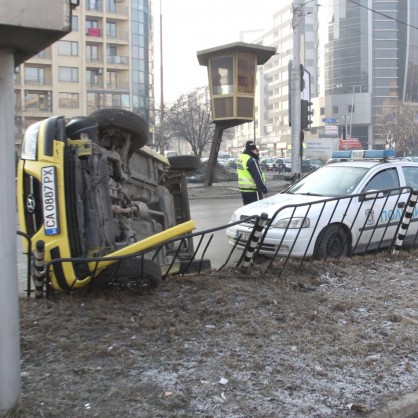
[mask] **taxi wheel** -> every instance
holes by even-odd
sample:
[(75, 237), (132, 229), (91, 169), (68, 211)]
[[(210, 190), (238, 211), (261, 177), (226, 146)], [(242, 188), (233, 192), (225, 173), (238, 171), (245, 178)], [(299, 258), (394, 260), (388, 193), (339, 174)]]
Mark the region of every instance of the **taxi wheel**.
[(175, 170), (186, 171), (184, 172), (194, 171), (198, 169), (200, 165), (200, 161), (199, 157), (192, 155), (178, 155), (180, 156), (176, 156), (168, 157), (171, 167)]
[(132, 135), (131, 152), (137, 151), (144, 146), (147, 142), (149, 130), (148, 123), (139, 115), (127, 110), (119, 108), (103, 108), (95, 111), (89, 115), (91, 117), (97, 121), (99, 132), (99, 144), (107, 149), (110, 148), (110, 144), (107, 144), (107, 136), (115, 136), (115, 130), (125, 131)]
[(348, 245), (347, 234), (343, 227), (338, 225), (331, 225), (324, 229), (321, 233), (318, 238), (316, 248), (315, 255), (317, 259), (324, 259), (329, 257), (334, 258), (343, 257), (348, 256)]
[(138, 256), (121, 260), (119, 267), (117, 263), (111, 265), (98, 275), (93, 281), (93, 285), (104, 286), (110, 287), (115, 286), (143, 287), (154, 288), (158, 287), (162, 281), (161, 267), (157, 262)]

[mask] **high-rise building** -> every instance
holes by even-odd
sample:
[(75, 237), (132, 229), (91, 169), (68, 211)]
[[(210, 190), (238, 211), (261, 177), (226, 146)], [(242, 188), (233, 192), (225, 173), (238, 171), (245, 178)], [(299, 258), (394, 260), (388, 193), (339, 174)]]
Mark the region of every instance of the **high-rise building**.
[[(313, 125), (304, 138), (341, 136), (342, 128), (346, 128), (347, 137), (359, 138), (364, 148), (385, 148), (387, 138), (382, 133), (382, 125), (385, 121), (384, 114), (391, 102), (398, 100), (405, 104), (418, 105), (418, 0), (341, 0), (335, 1), (306, 1), (302, 8), (302, 37), (301, 62), (311, 74), (311, 95), (314, 106)], [(288, 0), (274, 15), (274, 25), (253, 42), (276, 47), (278, 53), (262, 67), (258, 67), (256, 118), (254, 124), (244, 124), (236, 128), (236, 134), (231, 149), (239, 152), (247, 138), (255, 138), (266, 155), (282, 155), (290, 153), (291, 137), (288, 115), (288, 63), (293, 57), (292, 1)], [(335, 126), (324, 126), (330, 119)]]
[[(269, 155), (286, 156), (290, 153), (291, 137), (291, 129), (289, 125), (289, 62), (293, 57), (293, 29), (292, 25), (293, 13), (291, 0), (283, 1), (281, 7), (273, 16), (273, 27), (264, 32), (261, 36), (253, 41), (255, 43), (275, 47), (278, 52), (264, 65), (257, 68), (256, 109), (256, 118), (254, 123), (243, 124), (235, 128), (235, 138), (230, 149), (235, 155), (241, 152), (247, 139), (254, 139), (260, 145), (261, 155)], [(307, 2), (303, 7), (302, 26), (303, 47), (301, 51), (301, 61), (311, 76), (311, 96), (317, 96), (319, 89), (318, 79), (319, 75), (318, 66), (318, 16), (316, 2)]]
[(329, 41), (326, 46), (325, 73), (325, 113), (327, 117), (333, 117), (348, 124), (348, 135), (360, 138), (364, 148), (384, 148), (386, 140), (379, 128), (384, 121), (382, 110), (394, 97), (405, 103), (418, 104), (418, 0), (408, 0), (387, 1), (381, 0), (341, 0), (328, 6), (331, 18), (329, 26)]
[(151, 0), (81, 0), (79, 6), (72, 13), (72, 32), (60, 40), (27, 61), (16, 69), (15, 85), (16, 99), (16, 144), (20, 144), (25, 129), (34, 122), (55, 115), (73, 116), (87, 115), (98, 109), (108, 107), (120, 107), (138, 113), (148, 121), (152, 115), (154, 106), (153, 87), (153, 33), (151, 9)]

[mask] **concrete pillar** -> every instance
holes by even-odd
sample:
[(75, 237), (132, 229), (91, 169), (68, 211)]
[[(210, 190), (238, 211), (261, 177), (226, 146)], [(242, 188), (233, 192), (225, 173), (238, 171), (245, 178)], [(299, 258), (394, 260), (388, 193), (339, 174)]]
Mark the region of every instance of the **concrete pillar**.
[(2, 272), (0, 276), (0, 411), (5, 411), (13, 408), (20, 396), (20, 361), (19, 328), (18, 288), (16, 241), (16, 201), (15, 178), (15, 139), (14, 118), (15, 108), (14, 85), (14, 57), (12, 51), (0, 50), (0, 164), (2, 168), (0, 178), (0, 191), (1, 195), (0, 204), (0, 264)]

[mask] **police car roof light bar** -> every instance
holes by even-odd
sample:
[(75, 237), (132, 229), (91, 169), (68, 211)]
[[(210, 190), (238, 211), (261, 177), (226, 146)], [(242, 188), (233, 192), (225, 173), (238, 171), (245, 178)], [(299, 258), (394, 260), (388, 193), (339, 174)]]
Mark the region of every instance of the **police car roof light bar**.
[(388, 150), (363, 150), (341, 151), (335, 151), (331, 154), (333, 159), (371, 159), (375, 160), (380, 159), (385, 159), (393, 157), (396, 155), (395, 150), (390, 149)]

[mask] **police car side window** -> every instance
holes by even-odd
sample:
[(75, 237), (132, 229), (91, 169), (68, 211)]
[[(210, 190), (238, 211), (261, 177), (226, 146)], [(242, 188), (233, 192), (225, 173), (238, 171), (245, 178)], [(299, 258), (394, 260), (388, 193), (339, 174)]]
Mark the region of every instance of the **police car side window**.
[(378, 190), (393, 189), (398, 188), (400, 184), (396, 168), (392, 168), (381, 171), (374, 176), (365, 187), (362, 192), (367, 192), (373, 190)]
[(402, 167), (402, 169), (405, 179), (406, 186), (410, 187), (414, 190), (418, 190), (418, 167), (404, 166), (406, 167)]

